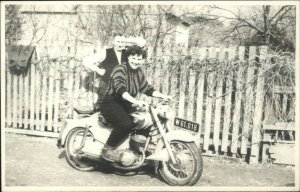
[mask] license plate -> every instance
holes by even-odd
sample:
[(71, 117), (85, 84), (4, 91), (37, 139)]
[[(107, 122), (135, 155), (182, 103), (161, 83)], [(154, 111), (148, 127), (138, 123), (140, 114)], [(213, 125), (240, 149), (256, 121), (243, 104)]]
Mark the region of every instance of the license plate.
[(194, 122), (188, 121), (187, 120), (175, 117), (174, 121), (174, 125), (181, 128), (195, 132), (198, 132), (199, 130), (199, 124)]

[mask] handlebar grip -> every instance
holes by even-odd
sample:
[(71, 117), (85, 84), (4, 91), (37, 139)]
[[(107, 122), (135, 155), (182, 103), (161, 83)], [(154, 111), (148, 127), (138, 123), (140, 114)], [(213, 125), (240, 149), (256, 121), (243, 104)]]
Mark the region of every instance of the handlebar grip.
[(145, 104), (144, 103), (142, 107), (141, 107), (137, 104), (132, 104), (132, 107), (142, 108), (148, 106)]

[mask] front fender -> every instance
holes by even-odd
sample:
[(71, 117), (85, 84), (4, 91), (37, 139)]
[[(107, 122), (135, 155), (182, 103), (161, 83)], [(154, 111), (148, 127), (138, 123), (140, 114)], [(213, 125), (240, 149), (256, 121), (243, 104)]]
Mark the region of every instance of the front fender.
[[(186, 131), (180, 130), (173, 130), (171, 131), (166, 133), (166, 135), (168, 142), (172, 142), (170, 141), (175, 140), (187, 142), (195, 142), (196, 140), (196, 136), (195, 136), (190, 133)], [(164, 147), (164, 143), (162, 139), (160, 139), (157, 144), (155, 151), (160, 150)]]
[[(166, 137), (169, 143), (170, 142), (174, 140), (186, 142), (194, 142), (196, 141), (196, 137), (193, 135), (186, 131), (180, 130), (174, 130), (167, 133), (166, 132)], [(164, 149), (164, 142), (162, 138), (158, 141), (158, 142), (155, 149), (155, 152), (146, 159), (160, 161), (168, 161), (169, 157), (169, 155), (165, 147)]]
[(186, 131), (180, 130), (173, 130), (175, 131), (171, 131), (167, 133), (166, 132), (166, 136), (169, 142), (173, 140), (177, 140), (187, 142), (192, 142), (196, 141), (196, 137), (190, 133)]

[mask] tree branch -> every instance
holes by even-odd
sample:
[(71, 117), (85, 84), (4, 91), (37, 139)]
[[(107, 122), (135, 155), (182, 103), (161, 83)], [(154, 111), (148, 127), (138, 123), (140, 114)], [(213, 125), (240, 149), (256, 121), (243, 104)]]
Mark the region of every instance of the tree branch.
[(287, 7), (290, 7), (288, 6), (285, 6), (281, 7), (281, 8), (270, 20), (270, 22), (272, 22), (274, 18), (278, 15)]
[(237, 20), (245, 23), (250, 27), (261, 33), (264, 33), (264, 31), (255, 26), (249, 22), (244, 18), (241, 18), (239, 15), (232, 11), (227, 9), (215, 6), (213, 6), (211, 7), (217, 9), (221, 10), (226, 11), (232, 14), (235, 17), (229, 17), (225, 16), (215, 15), (207, 14), (218, 18), (223, 18), (233, 20)]

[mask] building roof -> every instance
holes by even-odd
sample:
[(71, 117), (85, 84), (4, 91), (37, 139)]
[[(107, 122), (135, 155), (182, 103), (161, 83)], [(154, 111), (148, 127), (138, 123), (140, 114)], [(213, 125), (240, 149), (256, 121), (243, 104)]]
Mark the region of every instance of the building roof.
[(47, 5), (43, 4), (36, 4), (34, 5), (22, 5), (20, 9), (20, 12), (23, 14), (33, 14), (31, 13), (38, 14), (63, 14), (72, 15), (77, 14), (76, 10), (74, 9), (74, 5), (69, 5), (65, 4), (59, 5), (55, 5), (51, 4)]
[(188, 27), (192, 24), (189, 23), (191, 22), (184, 18), (181, 18), (172, 13), (169, 12), (165, 14), (166, 16), (167, 21), (168, 21), (175, 24), (181, 24), (187, 27)]

